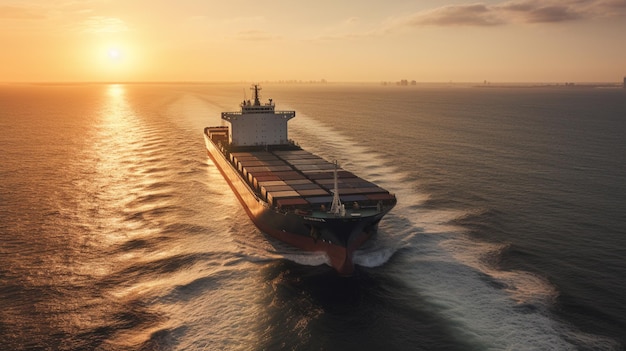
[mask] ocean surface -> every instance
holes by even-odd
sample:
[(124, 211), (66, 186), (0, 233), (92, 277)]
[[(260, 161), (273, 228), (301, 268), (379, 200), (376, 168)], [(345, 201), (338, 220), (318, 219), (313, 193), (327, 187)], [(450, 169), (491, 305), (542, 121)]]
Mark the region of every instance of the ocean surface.
[(250, 97), (249, 84), (0, 85), (0, 350), (625, 350), (626, 338), (626, 89), (558, 88), (482, 88), (460, 85), (397, 86), (324, 84), (263, 84), (262, 99), (273, 98), (279, 110), (296, 110), (289, 135), (304, 147), (395, 193), (400, 202), (383, 220), (377, 237), (356, 254), (357, 274), (348, 278), (338, 277), (320, 254), (299, 252), (273, 240), (256, 229), (206, 154), (202, 134), (204, 126), (219, 125), (221, 111), (236, 111), (244, 96)]

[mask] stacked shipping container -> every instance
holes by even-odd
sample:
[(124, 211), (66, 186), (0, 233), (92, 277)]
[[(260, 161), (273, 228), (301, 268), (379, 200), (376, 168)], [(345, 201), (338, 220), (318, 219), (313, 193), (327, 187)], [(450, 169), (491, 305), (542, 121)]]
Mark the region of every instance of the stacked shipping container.
[[(230, 152), (230, 161), (258, 194), (271, 205), (281, 208), (293, 208), (307, 210), (328, 207), (332, 201), (332, 194), (334, 186), (334, 173), (335, 165), (315, 155), (303, 150), (281, 150), (276, 151)], [(396, 199), (385, 190), (342, 169), (338, 169), (338, 186), (341, 201), (345, 203), (354, 203), (354, 207), (375, 206), (380, 202)]]

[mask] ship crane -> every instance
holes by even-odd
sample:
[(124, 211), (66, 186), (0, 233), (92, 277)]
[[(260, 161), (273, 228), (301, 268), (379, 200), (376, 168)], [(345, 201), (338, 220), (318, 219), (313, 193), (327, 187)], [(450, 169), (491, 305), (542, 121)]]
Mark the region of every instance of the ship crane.
[(333, 198), (331, 206), (330, 213), (335, 214), (333, 215), (344, 217), (346, 212), (345, 207), (346, 206), (341, 203), (339, 195), (338, 182), (338, 178), (337, 174), (338, 164), (336, 160), (334, 162), (335, 169), (334, 167), (334, 181)]

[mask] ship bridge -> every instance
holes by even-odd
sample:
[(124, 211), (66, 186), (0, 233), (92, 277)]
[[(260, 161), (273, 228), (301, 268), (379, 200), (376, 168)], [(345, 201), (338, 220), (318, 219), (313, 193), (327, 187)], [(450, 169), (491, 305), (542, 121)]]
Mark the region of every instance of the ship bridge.
[(295, 111), (277, 111), (271, 98), (267, 104), (261, 104), (259, 94), (261, 89), (257, 84), (252, 87), (254, 91), (254, 101), (245, 100), (241, 103), (241, 112), (223, 112), (220, 118), (230, 123), (229, 134), (229, 143), (234, 146), (243, 146), (282, 145), (289, 144), (287, 123), (291, 118), (295, 117)]

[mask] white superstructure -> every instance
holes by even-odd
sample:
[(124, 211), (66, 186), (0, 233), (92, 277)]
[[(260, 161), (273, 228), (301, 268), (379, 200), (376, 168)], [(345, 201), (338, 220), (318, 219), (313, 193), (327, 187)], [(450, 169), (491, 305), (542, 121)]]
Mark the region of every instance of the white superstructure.
[(234, 146), (273, 145), (289, 144), (287, 123), (291, 118), (295, 117), (295, 111), (275, 111), (275, 107), (271, 99), (265, 104), (261, 104), (259, 98), (259, 92), (261, 88), (255, 84), (252, 89), (254, 90), (254, 103), (249, 100), (244, 100), (241, 105), (241, 112), (223, 112), (221, 118), (230, 123), (229, 134), (229, 143)]

